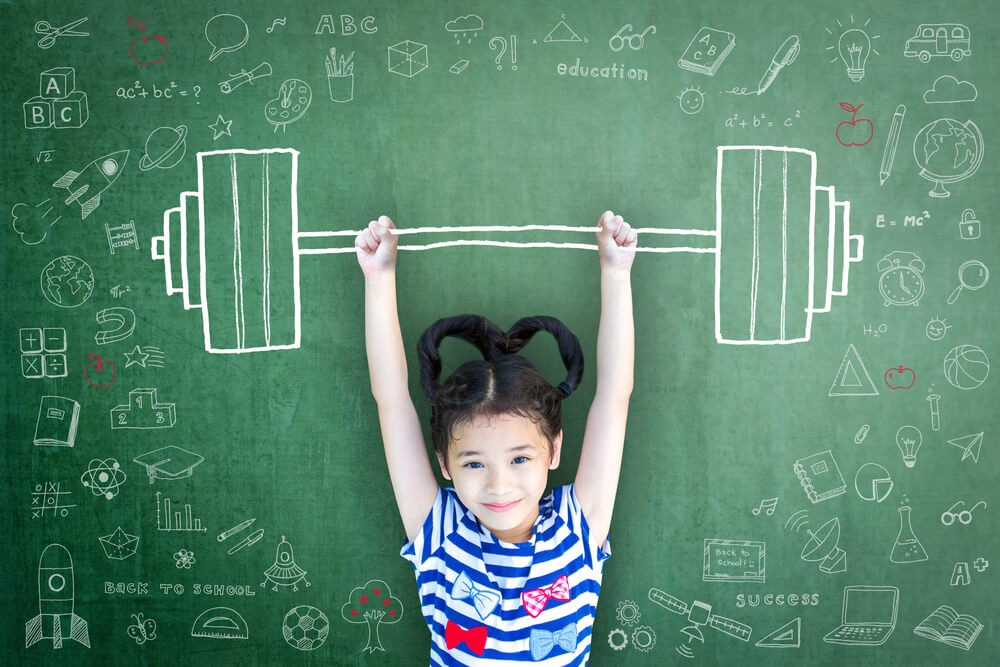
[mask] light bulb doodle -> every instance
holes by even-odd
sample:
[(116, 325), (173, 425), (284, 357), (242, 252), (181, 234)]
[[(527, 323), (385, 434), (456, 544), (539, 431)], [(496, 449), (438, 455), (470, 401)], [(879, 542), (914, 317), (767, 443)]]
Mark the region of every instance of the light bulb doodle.
[(868, 61), (871, 55), (880, 55), (877, 46), (877, 41), (881, 36), (877, 34), (873, 34), (869, 26), (871, 19), (867, 18), (860, 25), (856, 24), (853, 13), (846, 24), (837, 18), (835, 27), (826, 27), (825, 31), (829, 39), (825, 48), (831, 55), (829, 62), (833, 64), (838, 64), (844, 67), (849, 78), (855, 83), (859, 82), (864, 78)]
[(901, 453), (903, 461), (906, 467), (911, 468), (915, 466), (916, 461), (916, 457), (922, 443), (922, 435), (919, 429), (913, 426), (905, 425), (898, 429), (895, 438), (897, 446)]
[(870, 37), (863, 31), (853, 27), (842, 34), (838, 42), (838, 54), (846, 67), (846, 71), (850, 79), (855, 82), (859, 82), (864, 77), (866, 63), (872, 51)]

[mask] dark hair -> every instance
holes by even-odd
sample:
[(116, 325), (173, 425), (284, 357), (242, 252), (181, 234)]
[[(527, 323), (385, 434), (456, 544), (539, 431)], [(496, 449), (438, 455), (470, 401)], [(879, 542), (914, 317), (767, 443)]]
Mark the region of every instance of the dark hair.
[[(484, 317), (470, 313), (438, 320), (423, 333), (418, 343), (422, 387), (431, 404), (431, 427), (434, 450), (445, 457), (456, 426), (469, 422), (478, 417), (511, 414), (521, 416), (540, 424), (540, 430), (549, 443), (551, 457), (554, 439), (561, 429), (561, 403), (581, 382), (583, 371), (583, 354), (577, 337), (558, 319), (545, 316), (526, 317), (519, 320), (506, 332)], [(557, 341), (561, 357), (568, 373), (566, 379), (556, 387), (550, 384), (532, 363), (517, 353), (541, 330), (551, 333)], [(442, 367), (438, 347), (445, 336), (453, 336), (472, 344), (483, 354), (484, 360), (465, 362), (442, 383), (438, 383)]]

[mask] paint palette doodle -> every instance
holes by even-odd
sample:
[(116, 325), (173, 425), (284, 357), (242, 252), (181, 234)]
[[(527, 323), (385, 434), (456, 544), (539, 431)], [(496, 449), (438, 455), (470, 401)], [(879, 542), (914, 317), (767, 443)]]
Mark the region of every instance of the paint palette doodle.
[(304, 81), (292, 78), (285, 81), (281, 84), (277, 97), (269, 101), (265, 106), (265, 116), (267, 121), (275, 125), (275, 133), (280, 126), (285, 131), (287, 125), (300, 119), (308, 109), (311, 103), (312, 95), (311, 87)]

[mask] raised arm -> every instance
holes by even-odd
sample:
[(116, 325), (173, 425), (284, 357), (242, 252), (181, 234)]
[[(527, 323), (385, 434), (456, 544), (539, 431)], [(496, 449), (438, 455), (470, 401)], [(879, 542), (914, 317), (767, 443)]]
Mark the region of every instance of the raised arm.
[(637, 233), (620, 217), (607, 210), (601, 218), (597, 235), (601, 269), (601, 313), (597, 345), (597, 385), (594, 399), (588, 415), (580, 459), (574, 485), (577, 497), (596, 543), (602, 545), (608, 534), (616, 495), (622, 456), (629, 401), (633, 387), (634, 335), (630, 273), (637, 243)]
[(365, 277), (365, 337), (372, 392), (377, 404), (385, 455), (398, 508), (409, 540), (414, 538), (433, 506), (439, 487), (432, 470), (418, 417), (408, 390), (408, 375), (397, 310), (395, 272), (397, 237), (388, 232), (395, 226), (387, 216), (381, 216), (357, 236), (355, 244), (358, 260)]

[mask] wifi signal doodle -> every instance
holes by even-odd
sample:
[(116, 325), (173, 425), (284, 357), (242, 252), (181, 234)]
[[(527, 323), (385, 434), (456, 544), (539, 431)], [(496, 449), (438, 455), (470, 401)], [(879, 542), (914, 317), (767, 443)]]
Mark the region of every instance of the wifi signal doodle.
[(808, 514), (807, 510), (799, 510), (790, 516), (784, 525), (784, 528), (793, 532), (799, 534), (802, 528), (808, 525)]

